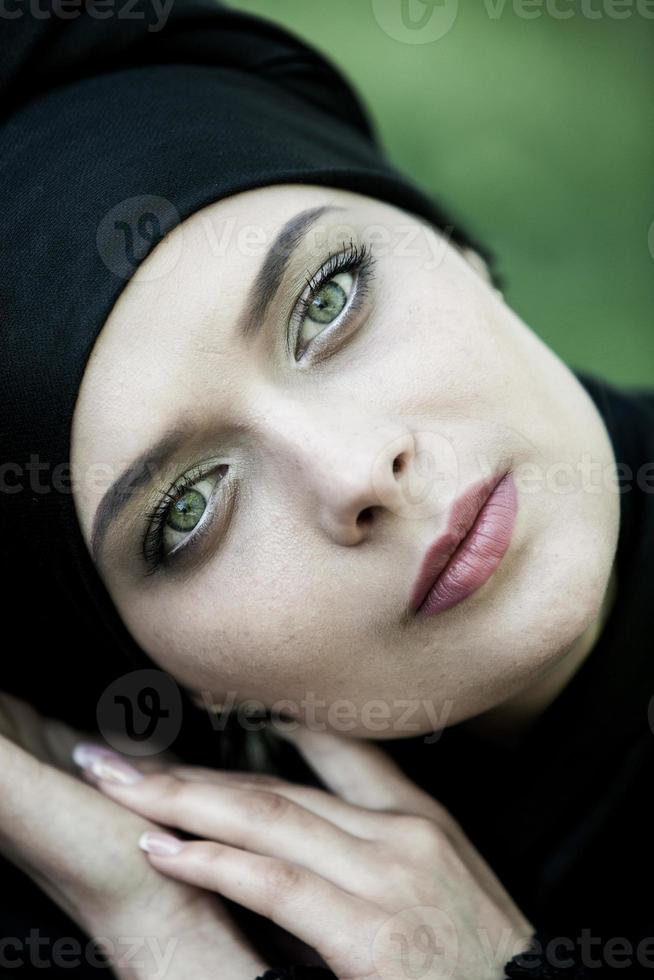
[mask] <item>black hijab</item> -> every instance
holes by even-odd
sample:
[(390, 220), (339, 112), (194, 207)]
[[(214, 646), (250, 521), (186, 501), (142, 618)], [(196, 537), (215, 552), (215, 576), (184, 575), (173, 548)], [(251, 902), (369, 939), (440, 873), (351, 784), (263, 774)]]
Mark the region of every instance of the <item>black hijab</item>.
[(0, 238), (3, 250), (0, 303), (2, 337), (0, 439), (2, 450), (0, 533), (5, 584), (5, 608), (19, 612), (0, 686), (49, 711), (93, 727), (95, 702), (107, 683), (122, 671), (152, 664), (124, 627), (88, 555), (74, 509), (69, 464), (71, 419), (87, 358), (112, 306), (141, 261), (172, 228), (204, 205), (247, 189), (276, 183), (305, 182), (353, 190), (390, 202), (446, 230), (453, 242), (485, 252), (444, 215), (432, 198), (386, 160), (363, 106), (345, 78), (322, 55), (295, 36), (262, 18), (229, 9), (215, 0), (173, 0), (167, 11), (147, 0), (129, 4), (129, 16), (88, 1), (63, 16), (19, 6), (0, 21)]

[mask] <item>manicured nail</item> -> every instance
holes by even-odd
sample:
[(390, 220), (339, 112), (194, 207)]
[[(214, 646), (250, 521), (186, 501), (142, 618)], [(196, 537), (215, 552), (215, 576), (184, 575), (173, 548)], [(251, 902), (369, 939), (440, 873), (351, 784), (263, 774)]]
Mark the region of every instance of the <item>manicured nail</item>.
[(115, 757), (104, 756), (93, 759), (89, 767), (91, 773), (99, 779), (109, 782), (124, 785), (130, 785), (139, 781), (143, 778), (143, 774), (138, 770), (119, 758)]
[(100, 758), (117, 755), (109, 749), (96, 743), (82, 741), (76, 743), (72, 751), (72, 758), (75, 763), (81, 767), (86, 769), (90, 769), (92, 763), (96, 758)]
[(184, 842), (171, 835), (148, 831), (145, 831), (139, 839), (139, 846), (145, 851), (152, 854), (160, 856), (170, 856), (178, 854), (184, 846)]
[(126, 785), (135, 783), (141, 779), (143, 775), (139, 770), (129, 764), (119, 755), (106, 747), (90, 742), (79, 742), (74, 746), (72, 757), (75, 763), (99, 779)]

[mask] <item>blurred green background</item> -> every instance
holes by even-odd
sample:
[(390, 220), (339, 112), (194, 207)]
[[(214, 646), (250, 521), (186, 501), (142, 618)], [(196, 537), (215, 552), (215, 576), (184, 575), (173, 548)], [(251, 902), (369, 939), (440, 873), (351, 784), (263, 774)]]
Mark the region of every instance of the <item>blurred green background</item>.
[(463, 226), (495, 253), (509, 304), (570, 366), (587, 369), (619, 384), (654, 386), (654, 3), (650, 0), (521, 0), (359, 0), (230, 0), (230, 5), (279, 22), (322, 51), (346, 73), (365, 103), (390, 159), (429, 189)]

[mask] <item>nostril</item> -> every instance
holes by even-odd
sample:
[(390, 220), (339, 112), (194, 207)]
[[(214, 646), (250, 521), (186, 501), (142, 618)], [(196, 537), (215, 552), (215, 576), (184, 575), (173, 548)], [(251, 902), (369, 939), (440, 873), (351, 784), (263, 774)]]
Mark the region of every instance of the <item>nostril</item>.
[(358, 516), (357, 523), (359, 526), (368, 524), (372, 521), (373, 517), (373, 507), (367, 507), (362, 509)]
[(397, 475), (402, 472), (404, 468), (405, 462), (403, 454), (399, 454), (393, 461), (393, 474)]

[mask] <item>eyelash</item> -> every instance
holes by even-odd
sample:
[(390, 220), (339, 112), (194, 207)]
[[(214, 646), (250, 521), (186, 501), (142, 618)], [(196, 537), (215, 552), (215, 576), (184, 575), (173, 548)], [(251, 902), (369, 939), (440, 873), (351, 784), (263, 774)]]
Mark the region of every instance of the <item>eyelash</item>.
[[(197, 468), (186, 473), (168, 489), (161, 489), (159, 497), (155, 505), (146, 515), (146, 524), (147, 528), (142, 547), (142, 555), (148, 567), (146, 574), (150, 575), (155, 573), (165, 562), (165, 554), (163, 550), (163, 529), (170, 507), (190, 489), (213, 473), (221, 469), (228, 470), (227, 464), (222, 464), (218, 466), (214, 465)], [(190, 532), (194, 537), (198, 537), (202, 533), (202, 529)], [(200, 527), (206, 523), (203, 513)], [(214, 491), (207, 503), (207, 509), (209, 508)], [(222, 478), (216, 482), (223, 482)]]
[[(375, 274), (374, 270), (375, 260), (366, 242), (356, 246), (350, 238), (349, 244), (343, 251), (331, 254), (318, 272), (306, 280), (308, 292), (300, 298), (293, 316), (293, 326), (292, 333), (296, 348), (298, 330), (308, 312), (314, 296), (325, 284), (338, 275), (346, 272), (357, 273), (354, 298), (348, 303), (339, 317), (337, 329), (341, 324), (340, 318), (344, 315), (349, 319), (361, 308)], [(332, 333), (329, 325), (316, 336), (316, 340), (320, 343), (319, 338), (326, 333)], [(304, 348), (305, 353), (314, 344), (311, 340)], [(295, 360), (300, 362), (304, 357), (304, 353)]]
[[(288, 332), (293, 334), (295, 348), (297, 344), (296, 333), (307, 314), (315, 293), (336, 276), (344, 272), (357, 273), (354, 298), (349, 301), (337, 320), (340, 327), (342, 315), (349, 319), (360, 310), (374, 275), (374, 258), (367, 244), (355, 245), (350, 238), (349, 245), (341, 252), (331, 254), (317, 273), (306, 280), (308, 292), (299, 299), (293, 315), (293, 328)], [(146, 575), (155, 574), (165, 562), (166, 555), (163, 550), (163, 530), (170, 507), (180, 499), (186, 492), (219, 468), (214, 465), (203, 468), (199, 467), (186, 473), (167, 490), (162, 489), (155, 505), (146, 515), (146, 531), (142, 545), (142, 555), (148, 569)], [(202, 534), (202, 530), (189, 532), (194, 538)], [(329, 331), (328, 325), (316, 338)], [(303, 351), (312, 346), (313, 341), (309, 341)], [(304, 359), (303, 353), (296, 361)]]

